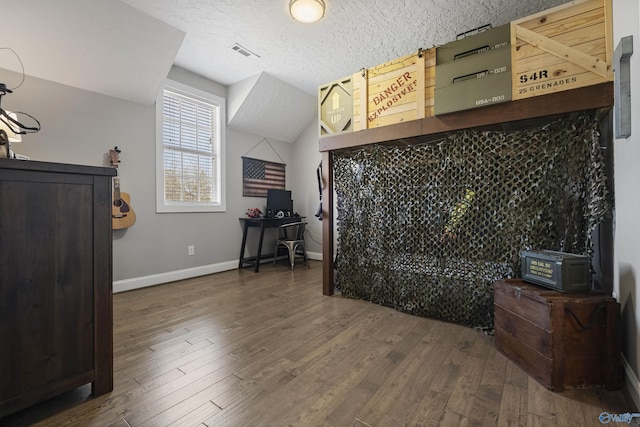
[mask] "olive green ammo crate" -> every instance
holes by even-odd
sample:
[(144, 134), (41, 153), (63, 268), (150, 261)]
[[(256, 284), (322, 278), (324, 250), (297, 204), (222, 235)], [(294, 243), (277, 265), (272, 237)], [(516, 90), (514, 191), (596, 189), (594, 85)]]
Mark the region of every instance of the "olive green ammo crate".
[(436, 49), (436, 84), (434, 96), (434, 113), (437, 115), (476, 108), (512, 100), (512, 91), (510, 35), (510, 25), (504, 25), (493, 29), (486, 30), (450, 43)]
[(463, 59), (436, 66), (436, 90), (449, 87), (466, 81), (482, 79), (491, 75), (506, 73), (511, 77), (511, 60), (510, 49), (506, 47), (467, 57)]
[(511, 51), (508, 46), (487, 51), (483, 53), (465, 57), (455, 61), (436, 66), (436, 81), (434, 111), (436, 115), (486, 106), (512, 100)]
[(456, 61), (475, 55), (484, 53), (494, 49), (498, 49), (509, 46), (511, 37), (510, 34), (510, 25), (506, 24), (495, 28), (482, 31), (471, 36), (468, 36), (458, 40), (450, 42), (436, 49), (436, 65), (440, 65), (451, 62)]
[(511, 77), (510, 73), (502, 73), (498, 74), (494, 74), (478, 79), (464, 81), (445, 88), (435, 90), (435, 114), (438, 115), (458, 111), (472, 109), (504, 102), (511, 100)]
[(523, 280), (537, 285), (563, 292), (587, 292), (591, 290), (591, 279), (590, 270), (591, 260), (588, 256), (548, 250), (532, 251), (520, 250), (521, 270)]

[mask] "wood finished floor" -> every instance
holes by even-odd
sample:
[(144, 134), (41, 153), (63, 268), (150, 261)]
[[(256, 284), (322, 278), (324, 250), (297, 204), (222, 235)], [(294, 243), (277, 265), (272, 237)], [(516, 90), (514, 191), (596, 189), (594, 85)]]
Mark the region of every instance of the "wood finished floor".
[(408, 315), (364, 301), (321, 295), (321, 263), (312, 261), (309, 269), (299, 264), (292, 273), (286, 265), (264, 265), (258, 275), (248, 269), (236, 270), (114, 295), (114, 345), (115, 387), (111, 394), (92, 399), (89, 385), (0, 420), (0, 425), (73, 426), (349, 426), (601, 426), (598, 417), (604, 411), (612, 413), (635, 412), (623, 391), (575, 390), (551, 393), (494, 350), (494, 338), (462, 326)]

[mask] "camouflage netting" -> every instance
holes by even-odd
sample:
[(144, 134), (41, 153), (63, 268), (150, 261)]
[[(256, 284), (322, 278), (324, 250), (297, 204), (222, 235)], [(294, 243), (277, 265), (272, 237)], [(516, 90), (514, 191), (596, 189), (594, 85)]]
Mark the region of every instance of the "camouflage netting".
[(574, 118), (559, 120), (538, 128), (521, 131), (460, 131), (440, 141), (407, 147), (371, 146), (352, 151), (335, 153), (334, 165), (338, 215), (338, 247), (336, 263), (336, 285), (345, 296), (365, 299), (412, 314), (436, 318), (493, 332), (493, 282), (499, 278), (520, 276), (519, 251), (525, 249), (547, 249), (592, 255), (591, 233), (611, 209), (611, 205), (595, 113), (585, 113)]

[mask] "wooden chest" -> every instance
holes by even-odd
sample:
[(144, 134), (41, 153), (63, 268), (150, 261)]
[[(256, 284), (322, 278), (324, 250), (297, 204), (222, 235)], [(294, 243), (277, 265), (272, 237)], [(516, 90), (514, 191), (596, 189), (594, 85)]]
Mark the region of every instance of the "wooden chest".
[(512, 360), (532, 377), (551, 390), (561, 391), (565, 388), (597, 388), (616, 389), (622, 387), (622, 375), (620, 359), (619, 305), (612, 297), (587, 293), (567, 294), (526, 283), (519, 279), (506, 279), (494, 282), (495, 341), (497, 350)]

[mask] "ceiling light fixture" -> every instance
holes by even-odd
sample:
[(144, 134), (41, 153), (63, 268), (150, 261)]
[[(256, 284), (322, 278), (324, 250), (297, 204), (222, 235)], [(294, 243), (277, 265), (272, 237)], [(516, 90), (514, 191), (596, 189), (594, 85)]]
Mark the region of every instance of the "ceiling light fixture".
[(312, 23), (319, 20), (324, 16), (325, 10), (325, 4), (323, 0), (290, 0), (289, 9), (291, 16), (297, 21), (305, 23)]

